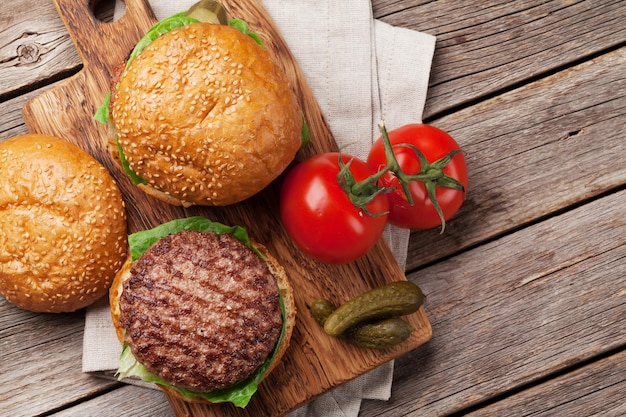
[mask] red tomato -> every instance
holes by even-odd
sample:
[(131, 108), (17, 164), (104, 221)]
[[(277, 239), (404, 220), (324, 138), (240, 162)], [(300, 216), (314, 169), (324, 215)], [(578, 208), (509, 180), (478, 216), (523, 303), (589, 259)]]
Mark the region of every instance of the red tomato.
[[(350, 262), (364, 255), (372, 248), (383, 232), (387, 219), (388, 203), (385, 195), (377, 194), (372, 201), (359, 208), (355, 205), (339, 182), (338, 177), (341, 168), (339, 162), (340, 153), (323, 153), (315, 156), (298, 164), (287, 174), (281, 190), (280, 212), (286, 230), (296, 245), (305, 253), (321, 262), (338, 264)], [(373, 173), (364, 161), (341, 153), (342, 162), (349, 165), (349, 170), (356, 182), (360, 181), (368, 177)]]
[[(407, 184), (414, 203), (409, 202), (397, 176), (390, 172), (386, 173), (379, 181), (380, 186), (395, 189), (387, 195), (389, 202), (389, 222), (399, 227), (413, 229), (428, 229), (440, 226), (445, 227), (445, 222), (456, 213), (463, 203), (468, 185), (468, 174), (465, 160), (457, 142), (446, 132), (428, 124), (409, 124), (388, 132), (393, 151), (399, 166), (404, 174), (414, 175), (419, 173), (430, 176), (434, 179), (425, 182), (413, 180)], [(377, 171), (386, 167), (388, 163), (382, 139), (380, 137), (371, 148), (367, 161), (371, 169)], [(438, 212), (429, 195), (430, 187), (441, 209), (441, 213)], [(420, 161), (419, 155), (412, 147), (398, 145), (407, 144), (419, 149), (426, 160)], [(448, 161), (444, 158), (453, 151), (459, 151)], [(458, 188), (449, 188), (453, 184)]]

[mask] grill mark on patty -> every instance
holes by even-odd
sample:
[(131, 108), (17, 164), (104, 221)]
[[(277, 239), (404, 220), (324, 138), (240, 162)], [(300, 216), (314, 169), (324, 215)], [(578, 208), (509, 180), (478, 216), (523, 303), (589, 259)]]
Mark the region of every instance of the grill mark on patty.
[(127, 331), (125, 339), (136, 357), (146, 368), (176, 386), (202, 392), (207, 392), (234, 384), (252, 374), (274, 349), (282, 323), (277, 285), (266, 264), (252, 251), (230, 235), (185, 231), (161, 239), (133, 264), (130, 278), (125, 282), (120, 302), (121, 324)]

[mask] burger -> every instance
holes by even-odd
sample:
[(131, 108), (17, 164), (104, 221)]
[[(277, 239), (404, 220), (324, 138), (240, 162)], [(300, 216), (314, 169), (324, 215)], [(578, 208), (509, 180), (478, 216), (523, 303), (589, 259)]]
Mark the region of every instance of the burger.
[(0, 142), (0, 294), (10, 302), (26, 310), (54, 313), (72, 312), (87, 306), (105, 295), (127, 256), (125, 209), (120, 190), (104, 166), (80, 148), (60, 138), (39, 134), (26, 134)]
[(288, 346), (295, 320), (295, 309), (293, 293), (284, 270), (264, 246), (250, 240), (244, 228), (224, 226), (200, 216), (170, 221), (153, 229), (129, 235), (130, 256), (116, 277), (110, 292), (111, 314), (118, 338), (123, 345), (118, 373), (120, 378), (137, 377), (157, 385), (168, 393), (185, 401), (211, 403), (230, 402), (240, 407), (245, 407), (261, 382), (279, 363)]
[(302, 143), (303, 118), (295, 95), (284, 72), (272, 59), (260, 40), (243, 21), (231, 19), (229, 24), (202, 22), (191, 16), (203, 16), (196, 7), (194, 14), (179, 13), (160, 22), (147, 33), (113, 77), (110, 94), (96, 116), (109, 127), (109, 142), (112, 153), (137, 186), (150, 195), (171, 204), (188, 207), (192, 205), (223, 206), (239, 202), (259, 192), (282, 173), (294, 158)]

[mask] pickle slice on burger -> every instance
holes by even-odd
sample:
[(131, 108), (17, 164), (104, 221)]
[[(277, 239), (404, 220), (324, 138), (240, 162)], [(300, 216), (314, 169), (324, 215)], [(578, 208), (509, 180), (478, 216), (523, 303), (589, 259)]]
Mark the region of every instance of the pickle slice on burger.
[(288, 346), (295, 320), (293, 293), (284, 270), (264, 246), (250, 240), (244, 228), (230, 227), (199, 216), (169, 222), (150, 230), (129, 235), (131, 255), (116, 277), (110, 292), (111, 312), (117, 335), (123, 345), (119, 371), (119, 377), (139, 377), (145, 381), (158, 384), (164, 391), (189, 402), (230, 402), (240, 407), (245, 407), (261, 382), (280, 361)]
[(280, 175), (293, 160), (302, 143), (303, 119), (298, 101), (284, 72), (273, 60), (257, 35), (250, 31), (246, 22), (231, 18), (228, 25), (201, 22), (192, 16), (204, 18), (206, 9), (193, 6), (189, 13), (179, 13), (158, 23), (149, 31), (114, 75), (110, 95), (96, 115), (96, 119), (108, 124), (110, 150), (137, 186), (150, 195), (174, 205), (188, 206), (195, 205), (222, 206), (237, 203), (259, 192)]

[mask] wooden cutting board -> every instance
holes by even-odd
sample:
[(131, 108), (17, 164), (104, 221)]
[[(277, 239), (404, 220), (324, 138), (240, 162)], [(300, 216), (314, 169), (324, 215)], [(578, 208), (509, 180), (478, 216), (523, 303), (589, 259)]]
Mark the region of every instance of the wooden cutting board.
[[(201, 405), (189, 404), (170, 397), (170, 403), (178, 416), (280, 416), (323, 393), (411, 350), (430, 339), (432, 330), (423, 309), (407, 317), (414, 330), (408, 341), (392, 349), (379, 351), (356, 348), (326, 335), (309, 314), (308, 307), (313, 300), (324, 297), (338, 304), (373, 287), (389, 282), (407, 279), (382, 239), (366, 257), (346, 265), (327, 265), (314, 261), (295, 248), (282, 227), (278, 213), (280, 178), (259, 194), (244, 202), (229, 207), (215, 208), (200, 207), (186, 209), (165, 204), (148, 197), (134, 186), (113, 160), (107, 148), (106, 128), (95, 121), (92, 117), (108, 89), (112, 69), (125, 58), (137, 41), (156, 20), (146, 0), (126, 0), (126, 13), (118, 21), (105, 23), (94, 18), (86, 0), (54, 0), (58, 10), (85, 65), (79, 73), (30, 101), (22, 110), (29, 131), (59, 136), (84, 148), (108, 168), (120, 186), (126, 202), (129, 233), (149, 228), (171, 219), (200, 214), (225, 224), (245, 226), (252, 237), (269, 248), (281, 262), (291, 279), (296, 297), (297, 322), (289, 350), (282, 362), (260, 386), (259, 391), (244, 410), (228, 404)], [(230, 15), (244, 19), (264, 40), (266, 47), (285, 70), (299, 98), (311, 131), (312, 145), (298, 154), (297, 161), (316, 153), (335, 150), (337, 146), (301, 71), (261, 2), (252, 0), (225, 0)]]

